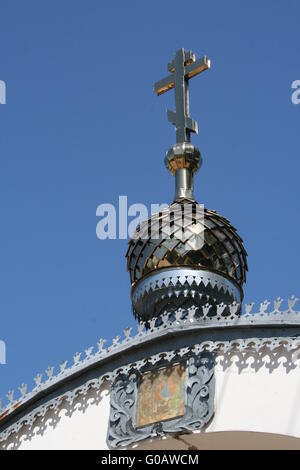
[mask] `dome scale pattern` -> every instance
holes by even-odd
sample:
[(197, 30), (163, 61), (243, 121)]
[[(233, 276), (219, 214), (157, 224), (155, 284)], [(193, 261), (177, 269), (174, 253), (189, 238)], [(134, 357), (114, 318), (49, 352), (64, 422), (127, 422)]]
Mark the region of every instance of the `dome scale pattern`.
[(192, 199), (183, 199), (175, 201), (167, 208), (156, 214), (139, 226), (129, 243), (126, 255), (127, 259), (127, 268), (129, 272), (132, 286), (145, 276), (162, 268), (175, 267), (189, 267), (213, 271), (224, 275), (237, 283), (241, 289), (246, 280), (247, 262), (247, 254), (243, 246), (243, 242), (236, 230), (227, 219), (221, 216), (214, 211), (204, 208), (203, 218), (196, 217), (202, 207)]

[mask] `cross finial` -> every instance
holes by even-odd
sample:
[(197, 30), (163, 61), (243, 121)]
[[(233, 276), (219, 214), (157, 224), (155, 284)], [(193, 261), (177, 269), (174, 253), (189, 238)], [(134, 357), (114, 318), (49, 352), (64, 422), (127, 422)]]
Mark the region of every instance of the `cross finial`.
[(171, 74), (154, 84), (154, 91), (159, 95), (164, 93), (173, 88), (175, 89), (175, 112), (173, 112), (168, 110), (168, 120), (175, 125), (176, 131), (176, 142), (179, 143), (190, 142), (190, 132), (198, 133), (198, 129), (197, 122), (189, 116), (189, 79), (210, 68), (210, 60), (205, 56), (196, 61), (195, 55), (190, 51), (185, 51), (184, 49), (180, 49), (175, 54), (174, 60), (168, 64), (168, 70)]

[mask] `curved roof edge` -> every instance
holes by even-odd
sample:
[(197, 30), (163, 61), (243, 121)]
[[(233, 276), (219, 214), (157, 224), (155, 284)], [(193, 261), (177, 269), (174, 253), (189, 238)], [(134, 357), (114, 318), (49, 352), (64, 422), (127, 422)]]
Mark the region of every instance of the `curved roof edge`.
[(62, 390), (76, 389), (76, 385), (98, 377), (111, 378), (114, 371), (128, 363), (133, 363), (154, 354), (161, 353), (162, 349), (191, 347), (198, 343), (205, 348), (211, 350), (225, 351), (237, 344), (240, 339), (242, 348), (251, 347), (258, 341), (258, 346), (262, 340), (272, 349), (282, 344), (289, 349), (300, 346), (300, 339), (294, 338), (300, 334), (300, 312), (293, 309), (298, 299), (293, 295), (287, 302), (287, 309), (280, 310), (283, 300), (279, 296), (273, 303), (273, 310), (269, 311), (270, 302), (266, 301), (260, 304), (259, 312), (252, 313), (253, 303), (245, 305), (245, 313), (237, 315), (239, 305), (235, 303), (229, 306), (230, 316), (222, 316), (221, 308), (217, 315), (210, 317), (203, 306), (202, 316), (197, 315), (198, 309), (191, 308), (186, 311), (180, 308), (175, 312), (161, 315), (159, 326), (155, 317), (149, 323), (149, 328), (145, 330), (145, 323), (138, 324), (136, 333), (131, 336), (132, 328), (124, 328), (124, 338), (116, 336), (109, 347), (104, 348), (106, 340), (100, 339), (97, 344), (98, 350), (93, 354), (94, 346), (85, 350), (85, 357), (80, 353), (76, 353), (73, 357), (73, 364), (67, 369), (67, 360), (60, 364), (56, 376), (54, 367), (49, 367), (46, 371), (46, 381), (42, 381), (43, 377), (40, 373), (34, 378), (35, 386), (31, 391), (27, 392), (27, 385), (23, 384), (19, 389), (21, 396), (15, 400), (14, 391), (7, 392), (8, 405), (0, 411), (0, 441), (4, 439), (5, 431), (11, 423), (39, 406), (40, 402), (45, 402), (45, 397), (51, 406), (51, 396), (58, 396)]

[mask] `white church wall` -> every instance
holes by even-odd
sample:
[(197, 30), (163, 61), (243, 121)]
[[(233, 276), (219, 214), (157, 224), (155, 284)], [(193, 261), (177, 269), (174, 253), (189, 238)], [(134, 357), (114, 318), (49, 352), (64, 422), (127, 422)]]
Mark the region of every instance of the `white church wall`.
[(226, 367), (229, 357), (225, 355), (218, 357), (215, 372), (216, 379), (215, 402), (215, 415), (205, 432), (224, 431), (251, 431), (281, 434), (300, 437), (300, 384), (299, 361), (296, 353), (291, 354), (281, 348), (281, 351), (271, 352), (266, 350), (254, 355), (245, 353), (230, 354), (230, 366)]
[[(220, 436), (220, 432), (232, 431), (264, 433), (300, 437), (300, 385), (299, 362), (296, 352), (291, 353), (282, 348), (273, 352), (264, 349), (260, 352), (229, 352), (218, 356), (216, 361), (215, 374), (216, 383), (215, 392), (215, 415), (206, 428), (198, 435), (200, 440), (203, 433), (211, 434), (210, 445), (214, 445), (214, 436)], [(106, 437), (109, 415), (109, 388), (108, 383), (99, 390), (91, 390), (85, 396), (81, 395), (70, 406), (65, 400), (57, 411), (49, 410), (44, 418), (40, 418), (30, 427), (23, 428), (16, 434), (11, 436), (5, 444), (4, 448), (35, 449), (107, 449)], [(172, 440), (166, 440), (162, 447), (162, 441), (154, 440), (152, 443), (145, 441), (139, 446), (143, 448), (161, 448), (167, 449), (178, 448), (179, 443)], [(192, 438), (193, 445), (197, 445), (197, 439)]]
[(109, 413), (109, 398), (110, 388), (108, 384), (104, 384), (100, 390), (89, 390), (83, 400), (82, 394), (70, 406), (65, 400), (58, 410), (54, 411), (49, 410), (43, 419), (38, 419), (31, 427), (27, 426), (15, 435), (11, 436), (5, 445), (6, 449), (36, 450), (59, 449), (75, 450), (78, 449), (107, 449), (106, 437)]
[[(281, 348), (275, 352), (265, 350), (258, 353), (233, 352), (217, 356), (215, 371), (215, 413), (213, 418), (203, 431), (192, 436), (184, 435), (175, 439), (156, 439), (145, 441), (138, 447), (142, 449), (188, 449), (190, 445), (199, 448), (225, 448), (224, 443), (226, 439), (231, 450), (239, 435), (238, 448), (248, 448), (247, 446), (254, 448), (300, 448), (300, 441), (291, 438), (300, 438), (300, 381), (298, 352), (290, 353)], [(204, 433), (209, 436), (205, 437)]]

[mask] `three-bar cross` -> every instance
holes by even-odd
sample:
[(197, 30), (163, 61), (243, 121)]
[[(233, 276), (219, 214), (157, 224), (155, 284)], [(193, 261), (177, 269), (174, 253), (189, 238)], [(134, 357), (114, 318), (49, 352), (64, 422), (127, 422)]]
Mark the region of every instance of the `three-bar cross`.
[(189, 79), (210, 68), (210, 60), (205, 56), (196, 61), (195, 56), (191, 51), (185, 51), (184, 49), (180, 49), (175, 54), (174, 60), (168, 64), (168, 70), (171, 74), (153, 85), (154, 89), (158, 96), (175, 87), (175, 112), (169, 111), (168, 109), (168, 120), (175, 125), (176, 131), (176, 143), (190, 142), (190, 133), (193, 132), (198, 133), (198, 129), (197, 122), (189, 116)]

